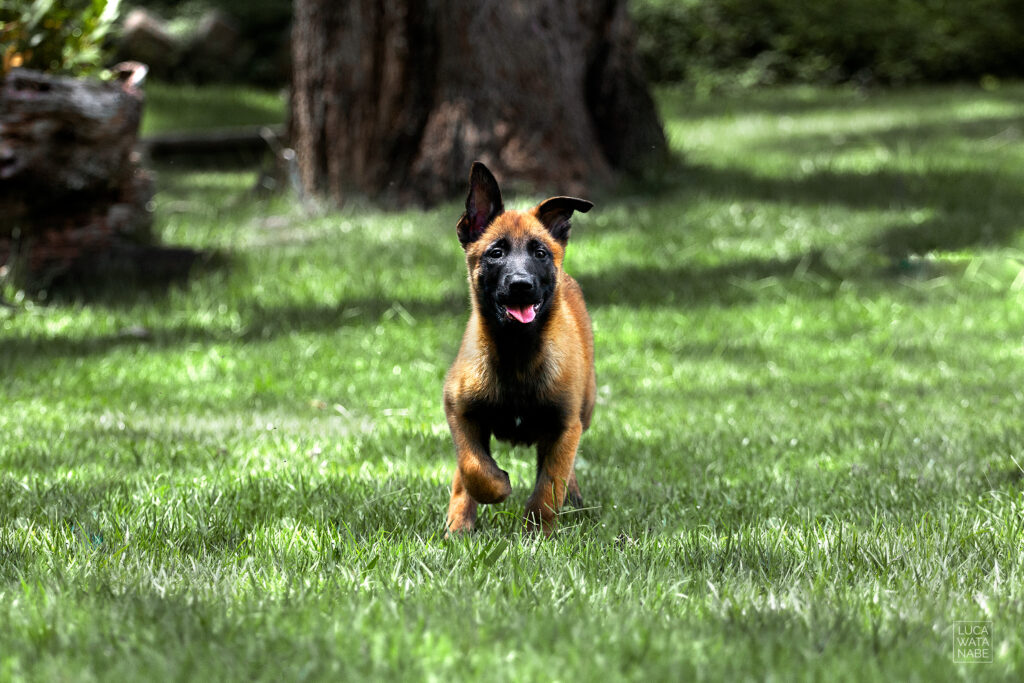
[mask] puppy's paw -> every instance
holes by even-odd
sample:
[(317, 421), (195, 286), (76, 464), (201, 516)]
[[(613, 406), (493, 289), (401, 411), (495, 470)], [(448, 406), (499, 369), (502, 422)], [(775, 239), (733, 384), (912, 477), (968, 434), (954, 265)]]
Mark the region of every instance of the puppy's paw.
[[(538, 505), (532, 505), (528, 504), (526, 510), (524, 521), (524, 530), (528, 533), (532, 534), (542, 532), (545, 537), (549, 537), (553, 532), (557, 526), (557, 515), (545, 509)], [(547, 514), (543, 514), (546, 510)]]
[(460, 519), (449, 519), (447, 525), (447, 530), (444, 536), (445, 539), (462, 536), (471, 533), (474, 529), (474, 523), (472, 520)]
[(509, 497), (512, 489), (508, 473), (495, 466), (492, 471), (486, 473), (478, 472), (471, 475), (463, 473), (466, 489), (477, 503), (490, 504), (500, 503)]
[(512, 489), (510, 482), (510, 478), (507, 472), (499, 469), (498, 474), (490, 480), (482, 493), (482, 497), (473, 496), (479, 503), (494, 504), (502, 502), (508, 498), (511, 493)]

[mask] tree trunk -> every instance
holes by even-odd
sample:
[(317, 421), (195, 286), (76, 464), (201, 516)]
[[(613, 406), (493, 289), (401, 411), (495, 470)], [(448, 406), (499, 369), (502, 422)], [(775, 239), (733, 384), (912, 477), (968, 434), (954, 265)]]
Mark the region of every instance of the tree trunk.
[(25, 285), (32, 287), (45, 286), (47, 281), (94, 259), (108, 264), (118, 244), (137, 245), (148, 240), (152, 216), (147, 207), (152, 195), (150, 177), (141, 170), (133, 154), (144, 99), (138, 86), (146, 71), (140, 64), (125, 64), (122, 70), (122, 82), (111, 83), (62, 77), (16, 68), (7, 75), (0, 91), (0, 266), (12, 267), (16, 259)]
[(665, 138), (633, 50), (633, 31), (624, 0), (300, 0), (296, 0), (293, 41), (292, 137), (305, 187), (340, 200), (352, 192), (407, 201), (436, 201), (462, 191), (471, 161), (481, 159), (505, 181), (524, 180), (541, 190), (583, 192), (588, 185), (609, 181), (618, 170), (636, 171), (666, 155)]

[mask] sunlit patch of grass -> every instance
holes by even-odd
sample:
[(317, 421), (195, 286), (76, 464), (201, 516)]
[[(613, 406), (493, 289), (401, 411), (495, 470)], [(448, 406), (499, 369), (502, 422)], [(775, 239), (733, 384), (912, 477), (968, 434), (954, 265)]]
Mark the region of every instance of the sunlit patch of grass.
[[(607, 679), (927, 679), (1016, 677), (1024, 661), (1022, 577), (1024, 514), (1024, 284), (1019, 206), (1024, 142), (1013, 133), (1024, 113), (1017, 84), (995, 92), (947, 87), (898, 93), (788, 89), (695, 100), (684, 90), (659, 94), (679, 165), (656, 182), (593, 198), (598, 206), (577, 221), (566, 264), (584, 288), (596, 331), (599, 398), (594, 424), (581, 443), (579, 473), (586, 506), (565, 511), (557, 537), (543, 542), (518, 533), (535, 463), (528, 449), (494, 448), (515, 489), (509, 503), (483, 508), (477, 535), (441, 541), (453, 457), (439, 391), (467, 315), (463, 255), (452, 233), (458, 202), (427, 211), (380, 212), (360, 205), (312, 217), (284, 198), (257, 199), (251, 173), (158, 168), (157, 229), (166, 242), (220, 250), (229, 257), (167, 291), (113, 292), (85, 303), (65, 299), (0, 313), (0, 679), (180, 678), (194, 673), (218, 679), (368, 678)], [(994, 662), (971, 668), (951, 662), (954, 620), (992, 620)], [(150, 113), (175, 124), (177, 90), (167, 86)], [(508, 197), (509, 206), (528, 205), (535, 197)]]

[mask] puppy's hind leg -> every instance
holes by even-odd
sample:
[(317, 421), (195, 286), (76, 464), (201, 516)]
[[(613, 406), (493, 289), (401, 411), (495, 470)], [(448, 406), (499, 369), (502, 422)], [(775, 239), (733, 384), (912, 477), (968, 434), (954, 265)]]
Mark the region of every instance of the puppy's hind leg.
[(574, 508), (579, 509), (584, 507), (583, 497), (579, 488), (574, 467), (567, 483), (567, 497), (569, 502)]
[(535, 488), (526, 505), (526, 525), (530, 531), (541, 530), (547, 537), (551, 534), (557, 524), (557, 515), (564, 502), (569, 482), (574, 481), (573, 468), (577, 448), (582, 430), (582, 424), (577, 420), (566, 427), (556, 439), (538, 442), (538, 470)]

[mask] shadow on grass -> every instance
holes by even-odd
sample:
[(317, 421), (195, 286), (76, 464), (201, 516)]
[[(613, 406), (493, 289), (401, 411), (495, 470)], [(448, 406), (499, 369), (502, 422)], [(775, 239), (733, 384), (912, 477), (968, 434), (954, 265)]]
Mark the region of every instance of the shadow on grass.
[(669, 89), (659, 93), (658, 98), (664, 110), (671, 111), (671, 120), (691, 122), (733, 115), (749, 115), (766, 114), (782, 116), (839, 111), (877, 106), (873, 99), (853, 89), (841, 89), (826, 90), (819, 88), (769, 88), (743, 92), (742, 96), (698, 96), (686, 89)]
[[(336, 305), (299, 304), (274, 307), (251, 307), (242, 311), (243, 325), (239, 329), (200, 324), (153, 328), (131, 327), (112, 334), (83, 337), (42, 337), (30, 334), (0, 337), (0, 354), (40, 362), (57, 357), (75, 358), (102, 355), (118, 348), (143, 347), (157, 349), (169, 349), (193, 343), (252, 342), (269, 341), (296, 333), (325, 333), (348, 326), (373, 324), (383, 319), (402, 318), (415, 325), (416, 320), (450, 316), (461, 323), (469, 314), (465, 294), (451, 294), (439, 299), (396, 299), (367, 297), (343, 300)], [(807, 288), (803, 295), (828, 296), (843, 279), (824, 262), (821, 252), (812, 252), (800, 258), (751, 260), (705, 268), (680, 266), (615, 268), (576, 276), (590, 307), (624, 305), (639, 308), (704, 305), (731, 306), (753, 301), (763, 296), (762, 288), (786, 280), (802, 279)], [(120, 291), (115, 289), (102, 294), (104, 302), (111, 305), (127, 304), (140, 295), (139, 290)]]
[[(750, 201), (815, 206), (839, 205), (857, 210), (923, 210), (932, 214), (927, 220), (882, 231), (864, 246), (891, 257), (942, 249), (955, 250), (977, 245), (1001, 245), (1013, 242), (1024, 228), (1018, 209), (1024, 202), (1024, 177), (1005, 154), (999, 155), (1003, 162), (984, 165), (967, 163), (966, 146), (981, 155), (1021, 144), (1022, 124), (1020, 116), (979, 117), (956, 120), (951, 112), (948, 120), (896, 125), (875, 130), (845, 132), (841, 125), (833, 132), (789, 135), (753, 145), (749, 153), (783, 153), (797, 162), (801, 156), (813, 156), (818, 168), (804, 175), (763, 176), (737, 166), (688, 165), (683, 161), (661, 177), (623, 185), (623, 195), (675, 202), (682, 197), (710, 197), (727, 201)], [(784, 91), (756, 93), (742, 101), (742, 114), (795, 114), (815, 110), (877, 109), (880, 102), (853, 94)], [(902, 171), (890, 168), (862, 173), (830, 169), (827, 155), (879, 149), (899, 150), (908, 161), (921, 148), (941, 149), (943, 145), (957, 145), (950, 153), (953, 166), (934, 154), (922, 157), (928, 163), (923, 170)], [(723, 116), (736, 106), (727, 98), (723, 103), (679, 103), (673, 108), (680, 119)], [(984, 93), (971, 89), (949, 93), (967, 105), (983, 99), (1020, 107), (1019, 95), (1014, 92)], [(885, 105), (908, 109), (926, 107), (935, 95), (925, 92), (881, 95)]]
[[(391, 530), (413, 531), (422, 535), (441, 534), (448, 493), (446, 485), (417, 476), (388, 474), (375, 481), (338, 476), (312, 485), (300, 474), (275, 477), (246, 477), (238, 481), (218, 483), (197, 490), (186, 481), (170, 481), (155, 492), (140, 492), (139, 484), (126, 477), (91, 480), (64, 480), (29, 490), (7, 485), (2, 509), (12, 518), (24, 519), (41, 526), (61, 526), (88, 547), (115, 550), (124, 543), (123, 530), (130, 530), (134, 547), (167, 547), (189, 554), (235, 550), (258, 528), (272, 527), (284, 519), (318, 528), (332, 538), (350, 534), (360, 538)], [(148, 499), (151, 495), (160, 498), (155, 506)], [(140, 495), (147, 500), (141, 505), (137, 500)]]
[(881, 108), (902, 111), (932, 107), (939, 100), (943, 105), (972, 104), (981, 99), (987, 102), (1019, 106), (1021, 101), (1021, 88), (1016, 85), (993, 91), (984, 91), (972, 86), (946, 86), (939, 89), (929, 86), (894, 89), (866, 89), (787, 86), (717, 93), (711, 96), (699, 96), (686, 88), (667, 88), (657, 94), (664, 111), (671, 111), (671, 120), (696, 121), (734, 115), (748, 116), (762, 114), (785, 116), (873, 111)]
[[(306, 528), (327, 551), (347, 537), (362, 542), (393, 533), (440, 539), (448, 494), (446, 478), (390, 471), (391, 465), (383, 465), (379, 474), (335, 475), (323, 478), (298, 470), (251, 474), (243, 461), (218, 455), (223, 473), (197, 488), (186, 471), (156, 483), (146, 473), (152, 465), (91, 479), (59, 476), (24, 486), (10, 477), (0, 479), (0, 515), (8, 519), (22, 519), (42, 527), (61, 528), (85, 550), (114, 552), (127, 543), (124, 534), (130, 531), (133, 553), (204, 555), (208, 553), (274, 553), (280, 551), (275, 533), (295, 537), (297, 528)], [(753, 460), (731, 451), (727, 442), (692, 450), (672, 437), (631, 437), (591, 434), (586, 437), (588, 453), (596, 454), (579, 473), (585, 503), (582, 511), (567, 509), (562, 525), (606, 523), (629, 536), (661, 533), (660, 520), (685, 518), (688, 526), (726, 530), (762, 525), (768, 518), (803, 525), (811, 512), (825, 511), (854, 525), (871, 525), (881, 514), (915, 520), (932, 509), (937, 512), (995, 490), (1018, 490), (1021, 476), (1013, 463), (962, 471), (957, 452), (942, 453), (932, 476), (918, 477), (910, 487), (906, 473), (918, 456), (908, 455), (895, 461), (882, 456), (824, 473), (815, 466), (818, 452), (807, 452), (807, 470), (787, 455), (789, 476), (779, 479), (775, 454), (765, 453)], [(480, 529), (511, 533), (517, 528), (529, 486), (516, 486), (514, 496), (503, 505), (485, 508)], [(607, 458), (611, 451), (651, 454), (629, 470)], [(447, 435), (428, 435), (427, 452), (436, 453), (450, 449)], [(663, 478), (666, 460), (676, 460), (683, 453), (687, 459), (675, 477)], [(771, 556), (753, 546), (754, 555), (743, 557), (744, 562), (759, 565)], [(15, 567), (29, 559), (12, 555), (7, 560)], [(717, 559), (729, 565), (733, 561), (715, 551)], [(694, 559), (704, 557), (701, 548), (693, 547)], [(898, 498), (889, 494), (897, 487), (903, 492)], [(54, 461), (54, 476), (64, 468)], [(383, 458), (369, 456), (369, 465)], [(202, 461), (191, 464), (205, 471)]]
[[(638, 308), (680, 305), (710, 305), (727, 306), (745, 303), (763, 296), (760, 290), (774, 282), (802, 277), (819, 296), (827, 296), (843, 279), (825, 263), (820, 252), (812, 252), (799, 258), (785, 259), (753, 259), (704, 268), (677, 266), (643, 267), (630, 266), (605, 270), (598, 273), (582, 273), (576, 277), (590, 306), (627, 305)], [(810, 282), (808, 275), (814, 275), (815, 283)]]
[(135, 303), (141, 299), (153, 301), (164, 298), (173, 288), (186, 286), (190, 280), (231, 268), (231, 255), (222, 251), (202, 251), (190, 248), (165, 245), (125, 245), (109, 253), (90, 259), (81, 259), (67, 271), (62, 273), (47, 284), (46, 289), (52, 301), (60, 303), (78, 302), (111, 307), (121, 307)]
[(889, 256), (895, 261), (907, 256), (935, 251), (954, 251), (979, 246), (996, 246), (1012, 243), (1020, 232), (1024, 231), (1024, 223), (1008, 217), (1004, 220), (993, 221), (991, 216), (987, 218), (964, 212), (956, 214), (944, 214), (935, 219), (918, 223), (910, 222), (890, 227), (875, 238), (870, 246), (880, 253)]
[[(819, 206), (837, 204), (857, 210), (919, 209), (925, 212), (922, 220), (881, 228), (864, 242), (865, 251), (880, 258), (855, 274), (834, 272), (817, 250), (792, 259), (751, 259), (710, 266), (655, 262), (650, 266), (613, 266), (600, 272), (576, 272), (590, 306), (625, 305), (634, 307), (743, 304), (763, 296), (762, 288), (782, 281), (805, 296), (829, 296), (845, 277), (891, 278), (898, 270), (881, 267), (887, 257), (894, 263), (908, 254), (1012, 243), (1024, 228), (1018, 209), (1024, 202), (1021, 178), (995, 169), (933, 169), (916, 172), (879, 170), (865, 174), (824, 169), (797, 177), (770, 177), (739, 167), (689, 166), (681, 163), (662, 176), (643, 183), (627, 183), (608, 199), (613, 203), (627, 198), (676, 204), (708, 197), (724, 200)], [(101, 354), (118, 347), (144, 344), (163, 349), (191, 342), (250, 341), (269, 340), (295, 332), (326, 332), (346, 325), (370, 323), (395, 314), (414, 321), (425, 317), (466, 315), (465, 294), (438, 299), (396, 300), (370, 297), (341, 301), (336, 305), (286, 305), (273, 308), (242, 308), (240, 329), (209, 325), (187, 325), (82, 338), (3, 337), (0, 341), (0, 353), (28, 358)], [(841, 150), (867, 145), (915, 145), (945, 140), (979, 141), (1020, 125), (1014, 117), (894, 127), (862, 134), (820, 135), (797, 136), (765, 146), (793, 151)], [(65, 298), (115, 306), (134, 303), (141, 298), (160, 299), (165, 288), (108, 283)], [(753, 104), (753, 110), (774, 113), (835, 106), (834, 94), (795, 102), (773, 96)], [(194, 276), (229, 266), (229, 260), (220, 254), (192, 271)], [(214, 204), (226, 189), (218, 187), (199, 191)], [(185, 183), (185, 176), (177, 175), (171, 182)], [(436, 258), (448, 264), (448, 254)], [(174, 192), (185, 194), (184, 184)]]
[(974, 143), (989, 141), (995, 144), (1020, 142), (1024, 122), (1018, 115), (969, 119), (926, 122), (891, 126), (863, 131), (801, 134), (790, 134), (782, 140), (773, 141), (754, 146), (753, 150), (779, 151), (788, 153), (813, 154), (825, 151), (846, 151), (883, 146), (892, 149), (903, 147), (912, 150), (928, 145), (966, 141)]
[(932, 217), (918, 223), (909, 223), (881, 231), (864, 246), (884, 256), (900, 256), (937, 250), (954, 250), (974, 246), (995, 246), (1013, 243), (1024, 229), (1017, 207), (1024, 205), (1024, 187), (1019, 176), (1009, 176), (996, 170), (931, 171), (920, 173), (903, 173), (888, 170), (862, 174), (825, 170), (801, 177), (765, 177), (741, 169), (704, 166), (680, 166), (669, 177), (648, 187), (649, 197), (671, 202), (686, 196), (694, 198), (711, 197), (722, 200), (793, 204), (803, 206), (839, 205), (857, 210), (928, 210)]
[[(170, 349), (193, 343), (253, 342), (270, 341), (296, 333), (321, 333), (356, 325), (363, 326), (385, 319), (403, 318), (414, 324), (416, 320), (444, 316), (466, 317), (468, 308), (464, 296), (449, 296), (439, 299), (397, 299), (369, 297), (343, 300), (337, 305), (289, 305), (277, 307), (255, 307), (242, 311), (243, 325), (237, 329), (212, 325), (182, 325), (149, 329), (143, 326), (128, 327), (116, 333), (78, 338), (68, 337), (42, 337), (30, 334), (10, 335), (0, 338), (0, 355), (36, 362), (45, 362), (46, 358), (66, 357), (75, 358), (102, 355), (118, 348), (141, 347), (156, 349)], [(140, 295), (136, 292), (125, 294), (125, 305)], [(104, 301), (116, 304), (120, 295), (114, 292)], [(155, 296), (163, 296), (158, 289)]]
[(853, 209), (928, 208), (939, 210), (966, 209), (985, 214), (990, 211), (994, 199), (1016, 205), (1024, 194), (1014, 177), (1009, 177), (995, 170), (930, 171), (923, 173), (906, 173), (890, 170), (863, 173), (823, 170), (799, 177), (767, 177), (736, 168), (721, 168), (705, 166), (682, 166), (676, 173), (680, 176), (661, 189), (663, 193), (683, 192), (692, 195), (738, 200), (752, 200), (807, 205), (839, 204)]

